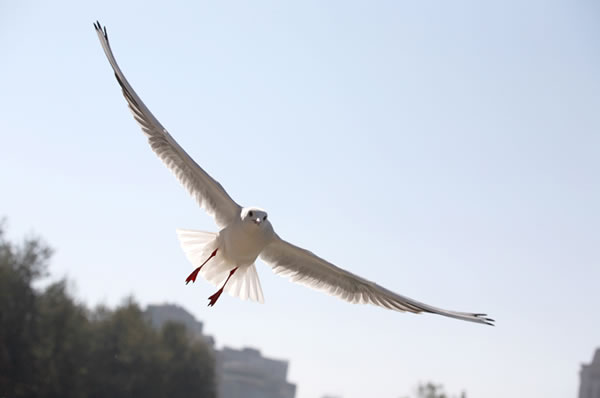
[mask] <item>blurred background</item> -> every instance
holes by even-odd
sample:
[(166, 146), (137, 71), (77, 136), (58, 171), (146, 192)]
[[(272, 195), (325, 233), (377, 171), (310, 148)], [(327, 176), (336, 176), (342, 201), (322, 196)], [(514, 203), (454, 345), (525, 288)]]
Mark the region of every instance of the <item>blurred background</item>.
[[(551, 398), (579, 396), (581, 363), (589, 364), (600, 341), (600, 242), (598, 228), (600, 220), (600, 73), (600, 5), (594, 1), (506, 1), (490, 5), (474, 1), (188, 2), (126, 1), (0, 2), (0, 187), (0, 217), (6, 217), (3, 227), (0, 343), (3, 363), (0, 396), (89, 395), (122, 396), (184, 396), (175, 385), (198, 396), (215, 396), (224, 363), (250, 363), (249, 369), (283, 369), (284, 390), (296, 397), (405, 397), (431, 393), (473, 397), (540, 396)], [(215, 231), (217, 227), (156, 158), (128, 110), (92, 26), (96, 18), (107, 27), (115, 55), (131, 84), (155, 115), (194, 159), (225, 187), (238, 204), (264, 207), (279, 235), (347, 269), (399, 293), (447, 309), (488, 313), (498, 324), (493, 328), (431, 315), (400, 314), (371, 306), (353, 305), (277, 277), (265, 264), (257, 263), (266, 302), (263, 306), (224, 295), (213, 309), (205, 305), (214, 288), (203, 281), (186, 287), (184, 280), (193, 268), (179, 248), (175, 227)], [(166, 321), (153, 325), (149, 309), (166, 305), (194, 318), (187, 331)], [(57, 332), (55, 308), (63, 308), (85, 331)], [(89, 378), (95, 371), (131, 375), (121, 379)], [(161, 384), (143, 391), (134, 387), (159, 376)], [(60, 384), (66, 374), (89, 390)], [(180, 373), (166, 374), (172, 363), (184, 364)], [(135, 345), (108, 345), (106, 338)], [(150, 372), (135, 376), (148, 363)]]

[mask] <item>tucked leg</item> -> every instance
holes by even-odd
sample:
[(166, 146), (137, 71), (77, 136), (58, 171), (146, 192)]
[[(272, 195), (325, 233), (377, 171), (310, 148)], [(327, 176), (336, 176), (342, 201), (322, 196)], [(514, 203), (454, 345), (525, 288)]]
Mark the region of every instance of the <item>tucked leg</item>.
[(204, 262), (202, 265), (197, 268), (187, 277), (186, 282), (186, 286), (190, 281), (194, 283), (196, 279), (199, 272), (206, 263), (217, 254), (218, 248), (212, 252), (212, 253)]
[(209, 297), (210, 302), (209, 302), (208, 306), (214, 306), (214, 305), (217, 301), (222, 293), (227, 283), (231, 277), (236, 271), (239, 267), (235, 267), (235, 268), (231, 270), (229, 275), (223, 285), (216, 293)]

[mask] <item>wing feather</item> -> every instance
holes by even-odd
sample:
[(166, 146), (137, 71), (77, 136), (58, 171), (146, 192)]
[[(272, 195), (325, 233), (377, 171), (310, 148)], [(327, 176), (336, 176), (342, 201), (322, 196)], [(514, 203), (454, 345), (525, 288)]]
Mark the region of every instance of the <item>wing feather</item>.
[(215, 220), (220, 227), (228, 225), (234, 218), (239, 216), (241, 208), (227, 193), (220, 183), (215, 180), (194, 161), (173, 138), (149, 110), (130, 85), (120, 69), (112, 52), (105, 27), (103, 30), (97, 21), (94, 25), (102, 46), (134, 118), (146, 136), (153, 151), (174, 174), (181, 183), (196, 200)]
[(483, 314), (459, 312), (441, 309), (395, 293), (377, 284), (342, 269), (306, 250), (296, 246), (276, 237), (261, 253), (260, 258), (271, 266), (275, 273), (289, 277), (294, 281), (341, 298), (352, 303), (367, 303), (398, 311), (417, 313), (425, 312), (437, 314), (467, 321), (492, 325), (494, 321)]

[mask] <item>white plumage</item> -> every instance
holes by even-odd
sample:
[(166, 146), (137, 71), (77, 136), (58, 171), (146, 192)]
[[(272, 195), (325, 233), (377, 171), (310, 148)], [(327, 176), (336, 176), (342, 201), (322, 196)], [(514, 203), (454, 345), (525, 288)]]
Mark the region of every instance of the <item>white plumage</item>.
[(213, 217), (221, 230), (217, 233), (181, 229), (177, 231), (183, 249), (190, 262), (198, 268), (188, 277), (187, 282), (195, 280), (197, 275), (216, 285), (224, 284), (215, 295), (211, 296), (209, 305), (214, 305), (223, 290), (236, 297), (264, 303), (263, 293), (254, 263), (258, 256), (278, 274), (289, 276), (292, 280), (341, 298), (352, 303), (367, 303), (398, 311), (417, 313), (428, 312), (468, 321), (493, 325), (493, 321), (484, 314), (450, 311), (434, 307), (395, 293), (376, 284), (342, 269), (306, 250), (293, 245), (281, 239), (274, 231), (265, 211), (258, 208), (240, 206), (229, 196), (223, 187), (200, 167), (178, 144), (148, 109), (132, 88), (118, 66), (110, 47), (106, 30), (96, 23), (95, 28), (103, 48), (131, 111), (145, 134), (152, 149), (204, 209)]
[[(190, 262), (198, 268), (210, 255), (216, 248), (217, 233), (183, 229), (177, 229), (177, 233), (183, 250)], [(264, 298), (259, 278), (254, 264), (245, 267), (241, 267), (227, 285), (225, 289), (232, 296), (259, 302), (264, 304)], [(204, 267), (199, 271), (199, 275), (209, 282), (216, 286), (222, 284), (233, 267), (225, 261), (222, 256), (217, 255), (210, 261), (210, 266)]]

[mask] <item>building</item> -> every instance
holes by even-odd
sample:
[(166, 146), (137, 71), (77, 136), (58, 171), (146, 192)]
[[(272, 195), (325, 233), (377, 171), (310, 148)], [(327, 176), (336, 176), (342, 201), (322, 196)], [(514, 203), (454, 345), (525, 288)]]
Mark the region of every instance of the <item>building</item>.
[(240, 350), (225, 347), (217, 353), (217, 367), (220, 371), (219, 375), (219, 398), (295, 398), (296, 385), (287, 382), (288, 361), (264, 358), (258, 350), (250, 348), (244, 348)]
[(171, 304), (162, 305), (149, 305), (145, 311), (145, 315), (148, 320), (155, 328), (159, 329), (167, 322), (175, 322), (184, 324), (191, 335), (198, 339), (204, 340), (213, 348), (216, 362), (215, 369), (217, 384), (218, 398), (295, 398), (296, 385), (287, 382), (288, 361), (264, 358), (258, 350), (251, 348), (245, 348), (238, 350), (226, 347), (221, 350), (215, 349), (214, 338), (204, 335), (202, 322), (198, 321), (182, 307)]
[(214, 348), (214, 339), (210, 336), (203, 335), (203, 323), (195, 319), (196, 318), (183, 308), (174, 304), (162, 304), (160, 305), (148, 305), (144, 313), (147, 320), (151, 323), (154, 328), (159, 329), (167, 322), (173, 322), (183, 324), (191, 335), (196, 338), (204, 340), (212, 347)]
[(591, 363), (589, 364), (583, 364), (580, 373), (580, 385), (579, 398), (600, 398), (600, 348), (596, 350)]

